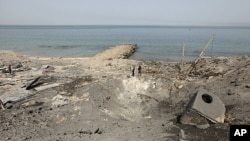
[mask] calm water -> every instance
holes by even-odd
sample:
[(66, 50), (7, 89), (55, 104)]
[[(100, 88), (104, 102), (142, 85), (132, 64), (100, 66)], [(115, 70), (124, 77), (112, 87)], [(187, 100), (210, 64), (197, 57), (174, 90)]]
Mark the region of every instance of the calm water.
[(198, 56), (201, 51), (205, 46), (212, 35), (212, 34), (216, 34), (215, 39), (206, 52), (206, 55), (211, 56), (223, 56), (246, 55), (250, 55), (250, 27), (186, 27), (164, 26), (0, 26), (0, 49), (8, 49), (25, 54), (47, 56), (61, 56), (65, 57), (74, 56), (91, 56), (111, 46), (123, 43), (130, 43), (137, 44), (139, 47), (137, 52), (131, 58), (136, 59), (178, 61), (180, 58), (183, 43), (185, 43), (185, 55), (187, 60), (191, 60)]

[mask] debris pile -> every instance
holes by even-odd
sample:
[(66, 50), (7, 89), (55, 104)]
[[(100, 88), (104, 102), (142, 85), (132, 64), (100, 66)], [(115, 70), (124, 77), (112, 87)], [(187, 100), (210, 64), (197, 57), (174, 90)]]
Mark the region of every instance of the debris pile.
[[(235, 57), (201, 58), (189, 75), (183, 73), (190, 68), (190, 63), (186, 63), (180, 72), (176, 63), (145, 61), (139, 61), (123, 59), (109, 59), (105, 60), (93, 58), (41, 58), (37, 57), (0, 62), (0, 69), (5, 71), (0, 73), (0, 135), (3, 140), (100, 140), (227, 140), (229, 124), (250, 124), (249, 102), (250, 74), (250, 57)], [(178, 115), (182, 115), (178, 119), (179, 122), (175, 122)]]

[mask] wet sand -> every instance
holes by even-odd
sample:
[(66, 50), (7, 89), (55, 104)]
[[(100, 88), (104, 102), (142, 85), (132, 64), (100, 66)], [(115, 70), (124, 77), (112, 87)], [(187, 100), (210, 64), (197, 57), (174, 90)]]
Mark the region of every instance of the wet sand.
[[(191, 63), (185, 62), (181, 72), (177, 63), (173, 63), (157, 61), (139, 61), (127, 59), (117, 59), (108, 57), (70, 58), (48, 58), (20, 55), (13, 52), (0, 51), (0, 65), (1, 70), (7, 70), (8, 66), (12, 65), (12, 74), (5, 72), (0, 73), (0, 98), (3, 102), (4, 109), (0, 109), (0, 128), (1, 140), (30, 140), (34, 141), (50, 140), (71, 141), (88, 140), (116, 141), (135, 140), (149, 141), (156, 140), (195, 140), (199, 141), (204, 140), (229, 140), (229, 124), (250, 124), (250, 56), (221, 57), (201, 59), (196, 68), (196, 72), (186, 75), (185, 71), (190, 68)], [(178, 117), (182, 114), (191, 98), (200, 88), (202, 88), (218, 96), (224, 103), (226, 107), (225, 119), (224, 123), (219, 124), (209, 123), (210, 127), (206, 129), (199, 129), (191, 125), (183, 125), (178, 122)], [(140, 64), (142, 68), (142, 76), (138, 75), (137, 69), (135, 69), (135, 77), (130, 76), (132, 64), (137, 68)], [(29, 90), (26, 90), (27, 85), (40, 76), (40, 84)]]

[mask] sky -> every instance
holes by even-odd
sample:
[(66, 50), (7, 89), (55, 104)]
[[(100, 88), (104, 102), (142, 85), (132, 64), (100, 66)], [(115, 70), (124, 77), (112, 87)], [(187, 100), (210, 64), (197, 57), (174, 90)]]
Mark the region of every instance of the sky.
[(203, 26), (211, 25), (212, 26), (250, 26), (250, 0), (0, 0), (0, 25), (180, 25)]

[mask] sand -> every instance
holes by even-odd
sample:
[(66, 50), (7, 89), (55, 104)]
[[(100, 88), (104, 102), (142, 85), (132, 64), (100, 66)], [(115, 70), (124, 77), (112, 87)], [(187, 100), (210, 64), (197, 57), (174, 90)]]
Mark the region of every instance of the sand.
[[(189, 68), (191, 63), (185, 63), (181, 73), (177, 63), (164, 62), (158, 61), (139, 61), (127, 59), (106, 59), (93, 57), (85, 58), (50, 58), (20, 55), (12, 52), (0, 51), (0, 67), (3, 71), (8, 65), (12, 66), (13, 74), (4, 73), (0, 73), (0, 98), (21, 97), (21, 99), (14, 102), (10, 101), (4, 104), (4, 110), (0, 108), (0, 140), (29, 140), (36, 141), (53, 140), (66, 141), (70, 140), (75, 141), (83, 140), (98, 141), (119, 141), (136, 140), (136, 141), (195, 140), (199, 141), (206, 140), (229, 140), (229, 124), (250, 124), (250, 56), (220, 57), (202, 59), (197, 65), (197, 71), (186, 76), (185, 71)], [(200, 88), (202, 88), (218, 96), (224, 103), (226, 107), (226, 114), (225, 123), (216, 124), (210, 123), (210, 127), (206, 129), (199, 129), (191, 125), (183, 125), (178, 122), (178, 117), (182, 114), (191, 98)], [(37, 86), (30, 90), (26, 90), (25, 87), (40, 75), (42, 84)], [(140, 77), (135, 70), (135, 77), (130, 76), (130, 69), (131, 65), (137, 66), (142, 65), (142, 74)]]

